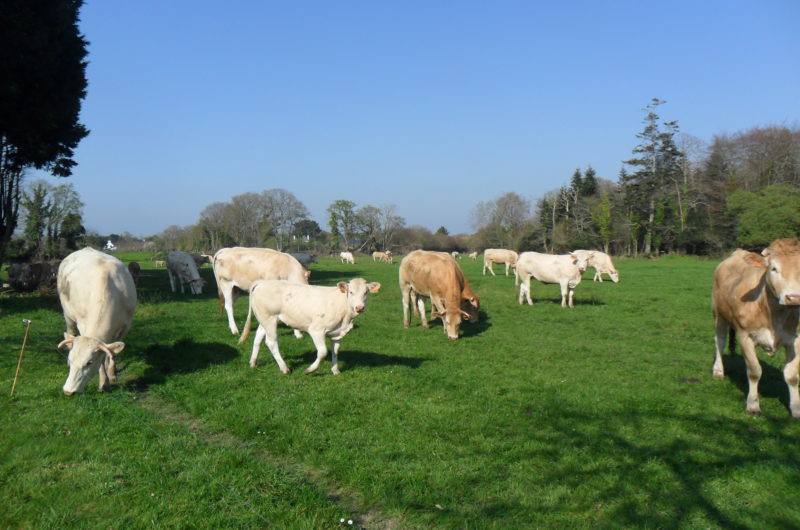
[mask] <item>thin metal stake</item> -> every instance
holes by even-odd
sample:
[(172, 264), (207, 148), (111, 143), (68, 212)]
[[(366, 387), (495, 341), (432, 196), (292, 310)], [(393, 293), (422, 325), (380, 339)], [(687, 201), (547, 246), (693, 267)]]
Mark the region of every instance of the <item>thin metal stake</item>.
[(31, 319), (22, 319), (22, 322), (27, 324), (26, 331), (24, 337), (23, 343), (20, 354), (16, 371), (11, 390), (10, 397), (13, 397), (13, 395), (16, 385), (26, 344), (28, 336), (31, 323)]

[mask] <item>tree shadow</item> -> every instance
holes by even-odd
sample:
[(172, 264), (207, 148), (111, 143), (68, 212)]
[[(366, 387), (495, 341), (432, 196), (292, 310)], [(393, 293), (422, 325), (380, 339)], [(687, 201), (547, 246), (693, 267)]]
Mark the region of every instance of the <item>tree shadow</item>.
[[(182, 338), (172, 345), (158, 344), (152, 344), (145, 349), (141, 356), (148, 366), (142, 375), (127, 380), (123, 386), (127, 389), (137, 391), (144, 391), (152, 385), (162, 384), (171, 376), (177, 374), (184, 374), (199, 371), (213, 365), (226, 363), (240, 357), (239, 351), (230, 345), (218, 343), (196, 343), (190, 338)], [(131, 359), (123, 366), (119, 366), (122, 371), (129, 363), (139, 359)]]

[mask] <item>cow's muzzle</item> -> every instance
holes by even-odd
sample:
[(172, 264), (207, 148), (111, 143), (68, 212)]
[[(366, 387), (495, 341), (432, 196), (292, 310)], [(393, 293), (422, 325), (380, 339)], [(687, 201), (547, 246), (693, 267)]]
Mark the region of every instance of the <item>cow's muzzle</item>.
[(787, 294), (783, 296), (782, 303), (784, 305), (800, 305), (800, 294), (793, 293), (791, 294)]

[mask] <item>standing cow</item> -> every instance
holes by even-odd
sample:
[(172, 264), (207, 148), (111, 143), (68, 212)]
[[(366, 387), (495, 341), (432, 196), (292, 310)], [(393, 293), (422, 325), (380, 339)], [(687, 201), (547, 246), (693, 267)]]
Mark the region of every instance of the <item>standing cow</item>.
[(602, 274), (608, 274), (614, 283), (619, 283), (619, 274), (614, 266), (610, 256), (603, 252), (595, 250), (574, 250), (572, 254), (587, 258), (587, 268), (591, 267), (596, 270), (592, 281), (599, 282), (603, 282)]
[(57, 287), (66, 325), (64, 339), (57, 347), (69, 346), (69, 374), (62, 390), (68, 397), (82, 390), (93, 376), (99, 373), (99, 390), (103, 391), (109, 389), (109, 382), (116, 382), (115, 363), (114, 359), (126, 345), (121, 341), (130, 329), (137, 300), (136, 289), (128, 269), (116, 258), (90, 248), (85, 248), (71, 254), (64, 259), (58, 270)]
[(482, 272), (485, 276), (487, 268), (493, 276), (495, 275), (492, 266), (495, 263), (500, 263), (505, 264), (505, 273), (508, 277), (510, 267), (515, 267), (519, 256), (516, 251), (503, 249), (486, 249), (484, 253), (483, 269)]
[(278, 343), (277, 325), (279, 321), (293, 328), (307, 332), (311, 337), (317, 349), (317, 359), (305, 370), (306, 374), (314, 372), (327, 355), (326, 337), (330, 337), (333, 343), (332, 360), (332, 373), (339, 376), (338, 357), (340, 341), (353, 328), (353, 319), (366, 309), (366, 300), (369, 293), (378, 293), (380, 286), (379, 282), (368, 283), (362, 278), (356, 278), (346, 282), (340, 282), (334, 287), (312, 286), (293, 283), (282, 280), (259, 281), (253, 284), (250, 293), (248, 316), (239, 343), (243, 342), (249, 334), (253, 312), (259, 323), (255, 337), (249, 366), (255, 368), (261, 342), (265, 341), (282, 373), (288, 374), (289, 370), (280, 353)]
[(800, 395), (798, 391), (798, 371), (800, 343), (798, 324), (800, 317), (800, 241), (793, 238), (775, 240), (761, 255), (739, 249), (718, 265), (715, 271), (712, 292), (712, 306), (716, 330), (716, 346), (713, 376), (719, 379), (724, 377), (722, 354), (729, 331), (734, 331), (743, 351), (746, 365), (749, 387), (746, 403), (746, 411), (753, 414), (760, 413), (758, 386), (762, 371), (754, 347), (759, 346), (770, 355), (783, 346), (786, 350), (786, 362), (783, 372), (789, 393), (789, 407), (793, 417), (800, 418)]
[(534, 252), (523, 252), (520, 256), (516, 266), (516, 275), (515, 284), (519, 284), (518, 304), (522, 304), (524, 294), (529, 305), (533, 305), (530, 295), (530, 281), (532, 277), (545, 284), (560, 284), (562, 298), (561, 303), (562, 307), (567, 307), (567, 297), (569, 308), (573, 307), (574, 288), (580, 283), (582, 275), (586, 268), (590, 255), (580, 256), (574, 254), (560, 255), (545, 254)]
[(167, 270), (171, 289), (173, 293), (177, 291), (177, 284), (180, 284), (180, 292), (184, 294), (184, 284), (188, 284), (191, 294), (201, 294), (204, 281), (200, 278), (195, 260), (189, 253), (181, 251), (170, 251), (167, 256)]
[(442, 317), (444, 331), (451, 340), (457, 339), (459, 326), (463, 319), (474, 323), (478, 321), (480, 298), (472, 290), (469, 282), (458, 264), (449, 253), (416, 250), (404, 257), (400, 264), (399, 279), (403, 309), (403, 322), (405, 329), (410, 326), (409, 305), (417, 304), (423, 328), (427, 328), (428, 324), (426, 319), (424, 298), (430, 298), (432, 305), (432, 318)]
[[(304, 284), (308, 283), (306, 271), (297, 259), (288, 254), (270, 249), (260, 248), (233, 247), (220, 249), (214, 256), (212, 261), (214, 273), (218, 287), (221, 307), (225, 309), (228, 318), (229, 328), (232, 334), (238, 334), (239, 330), (235, 323), (233, 313), (233, 306), (237, 297), (240, 292), (250, 292), (252, 285), (258, 280), (286, 280), (297, 283)], [(296, 331), (296, 336), (303, 336)]]

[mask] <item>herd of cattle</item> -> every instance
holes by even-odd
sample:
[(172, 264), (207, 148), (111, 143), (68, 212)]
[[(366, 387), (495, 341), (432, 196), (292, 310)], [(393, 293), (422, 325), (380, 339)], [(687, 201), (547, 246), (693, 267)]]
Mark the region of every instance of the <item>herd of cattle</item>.
[[(317, 349), (317, 359), (304, 372), (314, 372), (327, 355), (326, 336), (332, 340), (332, 374), (339, 375), (337, 359), (341, 339), (352, 329), (354, 318), (365, 310), (368, 294), (378, 292), (381, 284), (358, 278), (329, 287), (309, 285), (308, 265), (317, 260), (310, 254), (293, 255), (269, 249), (236, 247), (221, 249), (212, 256), (170, 251), (165, 262), (172, 292), (187, 285), (191, 294), (200, 294), (204, 283), (197, 270), (204, 263), (212, 264), (220, 301), (226, 313), (231, 334), (240, 334), (233, 317), (233, 304), (240, 293), (250, 293), (248, 315), (239, 343), (248, 337), (253, 314), (258, 322), (249, 366), (255, 367), (262, 339), (266, 344), (283, 374), (289, 372), (279, 350), (277, 328), (279, 321), (292, 328), (297, 338), (307, 332)], [(759, 346), (771, 355), (782, 346), (786, 348), (787, 360), (783, 373), (789, 390), (791, 415), (800, 419), (800, 395), (798, 391), (800, 291), (800, 240), (789, 238), (775, 241), (760, 254), (737, 249), (715, 269), (712, 293), (712, 305), (716, 328), (716, 347), (713, 376), (723, 378), (722, 354), (727, 338), (733, 354), (735, 337), (743, 349), (749, 383), (746, 411), (760, 413), (758, 390), (761, 369), (754, 347)], [(114, 358), (124, 347), (123, 338), (130, 328), (136, 301), (135, 277), (139, 266), (127, 268), (116, 258), (87, 247), (68, 256), (60, 263), (56, 281), (67, 329), (58, 347), (69, 346), (69, 375), (62, 389), (67, 396), (82, 390), (93, 376), (98, 373), (100, 391), (115, 380)], [(446, 337), (457, 340), (461, 322), (478, 322), (480, 301), (458, 263), (458, 253), (415, 250), (400, 261), (399, 275), (404, 327), (410, 326), (410, 313), (418, 314), (423, 327), (427, 328), (426, 301), (430, 300), (432, 319), (441, 318)], [(518, 303), (532, 304), (530, 280), (561, 285), (562, 307), (573, 307), (573, 293), (587, 267), (595, 268), (594, 281), (601, 281), (604, 273), (617, 283), (620, 275), (607, 254), (594, 250), (577, 250), (563, 256), (488, 248), (484, 253), (483, 274), (494, 273), (493, 264), (504, 264), (506, 275), (513, 269), (518, 292)], [(391, 251), (372, 253), (373, 261), (393, 262)], [(355, 263), (351, 252), (341, 252), (341, 263)], [(477, 260), (477, 252), (468, 255)]]

